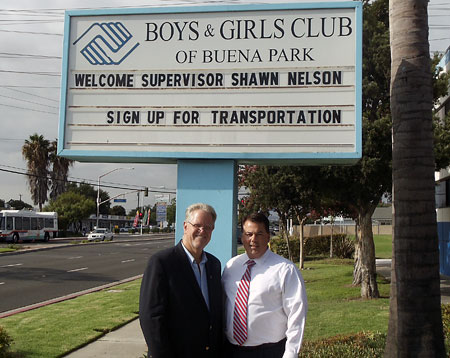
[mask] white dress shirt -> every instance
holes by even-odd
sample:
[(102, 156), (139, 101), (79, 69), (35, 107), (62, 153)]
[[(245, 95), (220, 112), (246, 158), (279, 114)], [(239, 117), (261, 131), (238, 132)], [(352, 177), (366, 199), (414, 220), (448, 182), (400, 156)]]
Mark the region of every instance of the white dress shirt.
[(206, 273), (206, 263), (208, 260), (204, 251), (202, 253), (202, 258), (200, 263), (198, 265), (197, 263), (192, 255), (187, 249), (182, 242), (182, 245), (190, 262), (195, 276), (200, 288), (206, 304), (209, 310), (209, 297)]
[[(274, 253), (267, 249), (263, 256), (253, 260), (257, 263), (251, 268), (251, 276), (247, 319), (248, 339), (242, 346), (255, 346), (267, 343), (275, 343), (287, 337), (285, 352), (282, 358), (297, 358), (302, 342), (307, 310), (307, 300), (304, 282), (299, 270), (292, 262)], [(225, 306), (226, 318), (226, 335), (229, 342), (233, 344), (238, 344), (233, 337), (233, 316), (236, 293), (242, 276), (246, 270), (247, 254), (242, 254), (231, 259), (227, 262), (222, 278), (222, 282), (226, 298)]]

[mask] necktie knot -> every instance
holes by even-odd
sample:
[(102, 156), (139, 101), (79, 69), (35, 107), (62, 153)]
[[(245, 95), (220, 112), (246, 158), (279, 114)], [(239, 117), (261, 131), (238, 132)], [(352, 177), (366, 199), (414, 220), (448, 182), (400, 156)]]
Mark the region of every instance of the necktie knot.
[(257, 263), (253, 260), (249, 260), (244, 264), (246, 264), (248, 268), (250, 268), (256, 264)]

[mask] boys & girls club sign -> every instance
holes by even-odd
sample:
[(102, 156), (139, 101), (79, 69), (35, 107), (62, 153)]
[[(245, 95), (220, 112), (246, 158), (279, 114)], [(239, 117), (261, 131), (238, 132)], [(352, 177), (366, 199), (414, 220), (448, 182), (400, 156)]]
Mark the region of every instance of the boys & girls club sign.
[(173, 163), (180, 159), (233, 159), (243, 163), (274, 162), (317, 163), (354, 162), (361, 156), (362, 6), (360, 2), (331, 2), (327, 3), (312, 3), (174, 7), (134, 9), (77, 11), (66, 11), (59, 139), (59, 154), (79, 161)]

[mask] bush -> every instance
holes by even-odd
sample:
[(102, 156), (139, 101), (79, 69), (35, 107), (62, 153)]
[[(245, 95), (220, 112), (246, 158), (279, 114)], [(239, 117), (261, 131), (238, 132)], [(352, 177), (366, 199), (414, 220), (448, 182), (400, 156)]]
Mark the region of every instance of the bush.
[(157, 227), (155, 227), (151, 229), (151, 232), (154, 233), (159, 233), (160, 231), (161, 230)]
[(12, 339), (7, 333), (5, 329), (1, 326), (0, 327), (0, 358), (7, 358), (8, 356), (8, 352), (11, 344), (13, 340)]
[(386, 334), (382, 333), (361, 332), (353, 335), (341, 335), (311, 342), (305, 341), (302, 346), (299, 358), (324, 358), (322, 357), (333, 358), (349, 357), (356, 358), (365, 358), (369, 357), (374, 358), (383, 357), (386, 338)]
[(449, 354), (450, 352), (450, 304), (446, 304), (448, 305), (442, 305), (442, 315), (443, 327), (445, 343), (446, 349)]
[[(318, 235), (320, 236), (310, 237), (305, 239), (304, 247), (307, 255), (324, 255), (328, 256), (330, 251), (330, 247), (331, 235)], [(340, 258), (352, 258), (355, 250), (354, 241), (345, 234), (333, 234), (333, 256)]]
[(118, 228), (114, 228), (113, 232), (115, 233), (113, 234), (120, 234), (120, 229)]
[[(310, 256), (316, 255), (325, 256), (329, 256), (330, 248), (330, 235), (322, 235), (318, 236), (304, 238), (304, 256)], [(355, 250), (353, 239), (348, 238), (346, 234), (333, 234), (333, 256), (339, 258), (352, 258)], [(288, 251), (285, 239), (276, 236), (272, 238), (270, 243), (272, 251), (288, 259)], [(299, 261), (299, 237), (290, 237), (290, 250), (293, 257), (293, 261), (295, 262)]]

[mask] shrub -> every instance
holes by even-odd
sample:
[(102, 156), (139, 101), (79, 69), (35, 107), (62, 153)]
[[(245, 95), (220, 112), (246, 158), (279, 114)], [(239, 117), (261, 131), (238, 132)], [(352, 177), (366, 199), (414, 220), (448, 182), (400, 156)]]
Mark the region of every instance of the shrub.
[[(304, 252), (305, 256), (319, 255), (324, 256), (329, 256), (330, 248), (330, 235), (322, 235), (318, 236), (304, 238)], [(348, 238), (346, 234), (333, 234), (333, 255), (338, 258), (352, 258), (355, 250), (353, 239)], [(285, 239), (276, 236), (272, 238), (270, 243), (272, 251), (288, 259), (288, 253), (286, 241)], [(290, 237), (290, 248), (293, 259), (294, 262), (299, 261), (299, 237)]]
[[(329, 255), (330, 247), (331, 235), (320, 235), (318, 236), (306, 238), (304, 245), (305, 251), (307, 255)], [(352, 239), (348, 238), (346, 234), (333, 234), (333, 256), (340, 258), (353, 258), (354, 250), (355, 252), (354, 242)]]
[(5, 329), (1, 326), (0, 327), (0, 358), (7, 358), (8, 356), (8, 352), (11, 344), (13, 340), (12, 339), (7, 333)]
[(374, 358), (383, 357), (386, 338), (386, 334), (382, 333), (361, 332), (353, 335), (341, 335), (311, 342), (305, 341), (302, 346), (299, 358), (324, 358), (322, 357), (333, 358), (349, 357), (356, 358), (365, 358), (369, 357)]
[(151, 232), (154, 233), (159, 233), (160, 231), (161, 230), (157, 227), (155, 227), (151, 229)]
[(114, 228), (113, 232), (115, 233), (113, 234), (119, 234), (120, 233), (120, 229), (118, 228)]
[(450, 304), (446, 304), (448, 305), (442, 305), (442, 315), (443, 327), (445, 343), (447, 352), (450, 353)]

